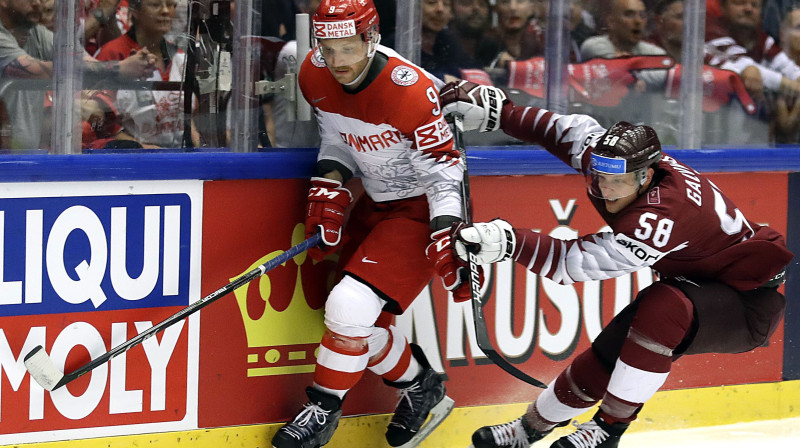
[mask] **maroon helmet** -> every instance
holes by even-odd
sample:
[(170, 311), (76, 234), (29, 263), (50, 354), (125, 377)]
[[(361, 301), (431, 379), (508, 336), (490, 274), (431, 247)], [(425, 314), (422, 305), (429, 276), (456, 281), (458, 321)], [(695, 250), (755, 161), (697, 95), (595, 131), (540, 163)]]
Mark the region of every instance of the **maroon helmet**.
[(650, 126), (634, 125), (627, 122), (618, 122), (611, 127), (600, 139), (594, 150), (592, 155), (619, 161), (623, 167), (620, 172), (620, 165), (610, 170), (605, 169), (593, 160), (592, 169), (610, 174), (617, 174), (634, 172), (657, 164), (661, 158), (661, 144), (655, 131)]
[[(633, 125), (626, 122), (619, 122), (608, 129), (606, 133), (601, 136), (591, 154), (590, 171), (587, 180), (587, 187), (591, 195), (603, 199), (615, 199), (639, 192), (641, 187), (648, 183), (648, 168), (655, 168), (661, 159), (662, 155), (660, 142), (655, 131), (650, 126)], [(634, 173), (632, 177), (627, 180), (621, 176), (630, 173)], [(616, 175), (616, 180), (610, 180)]]

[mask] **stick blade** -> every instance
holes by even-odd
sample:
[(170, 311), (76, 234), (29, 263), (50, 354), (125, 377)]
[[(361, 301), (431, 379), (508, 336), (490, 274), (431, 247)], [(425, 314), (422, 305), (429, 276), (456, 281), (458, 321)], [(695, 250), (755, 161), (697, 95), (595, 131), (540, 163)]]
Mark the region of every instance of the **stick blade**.
[(47, 354), (42, 346), (37, 346), (26, 355), (24, 359), (24, 364), (31, 376), (40, 386), (49, 391), (53, 391), (64, 377), (64, 374), (57, 368), (52, 360)]

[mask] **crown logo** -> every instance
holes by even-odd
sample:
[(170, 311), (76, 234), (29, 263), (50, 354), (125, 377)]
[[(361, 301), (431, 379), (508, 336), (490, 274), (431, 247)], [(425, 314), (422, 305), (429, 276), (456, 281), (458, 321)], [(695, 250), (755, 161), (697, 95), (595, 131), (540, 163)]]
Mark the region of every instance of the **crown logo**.
[[(244, 324), (248, 346), (247, 363), (247, 376), (251, 377), (313, 372), (315, 367), (316, 353), (324, 332), (324, 307), (321, 301), (316, 308), (309, 305), (303, 286), (302, 273), (304, 262), (309, 269), (317, 263), (306, 263), (307, 254), (303, 252), (254, 281), (239, 288), (234, 292)], [(285, 252), (279, 249), (264, 256), (231, 281)], [(293, 229), (291, 241), (292, 247), (304, 240), (304, 224), (297, 224)], [(284, 304), (289, 299), (288, 306), (274, 306)], [(286, 297), (291, 290), (291, 298)], [(316, 275), (310, 277), (317, 281)]]

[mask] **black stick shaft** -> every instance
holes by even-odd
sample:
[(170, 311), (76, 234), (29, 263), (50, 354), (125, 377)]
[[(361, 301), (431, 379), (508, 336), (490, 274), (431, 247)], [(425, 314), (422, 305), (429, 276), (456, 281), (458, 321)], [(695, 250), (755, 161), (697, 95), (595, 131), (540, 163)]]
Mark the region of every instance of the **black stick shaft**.
[[(542, 388), (547, 388), (546, 384), (526, 374), (514, 366), (495, 350), (491, 343), (486, 325), (483, 309), (485, 304), (480, 292), (480, 273), (475, 255), (470, 250), (468, 264), (470, 291), (477, 345), (491, 361), (511, 375), (531, 385)], [(456, 146), (461, 155), (464, 166), (464, 172), (462, 184), (462, 198), (465, 224), (471, 225), (473, 221), (467, 161), (466, 147), (463, 141), (463, 116), (457, 113), (452, 115), (454, 126), (454, 138)]]
[(150, 337), (171, 326), (247, 283), (263, 275), (269, 271), (319, 243), (321, 238), (318, 233), (302, 242), (215, 291), (199, 300), (182, 309), (176, 313), (132, 338), (121, 344), (70, 373), (65, 375), (53, 389), (56, 389), (76, 379), (133, 347), (140, 344)]

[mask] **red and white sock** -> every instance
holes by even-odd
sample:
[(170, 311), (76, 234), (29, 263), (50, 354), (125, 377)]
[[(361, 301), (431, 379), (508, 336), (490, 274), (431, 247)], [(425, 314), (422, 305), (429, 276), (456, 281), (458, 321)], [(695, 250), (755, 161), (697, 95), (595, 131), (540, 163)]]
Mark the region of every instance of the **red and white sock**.
[(320, 390), (343, 398), (347, 391), (353, 387), (360, 379), (368, 363), (368, 351), (367, 338), (358, 338), (343, 336), (328, 330), (324, 334), (319, 350), (316, 367), (314, 374), (314, 385)]
[(391, 325), (388, 330), (378, 327), (369, 340), (371, 357), (367, 368), (372, 372), (383, 377), (386, 381), (399, 382), (411, 381), (421, 372), (422, 368), (418, 361), (413, 357), (407, 340), (397, 327)]

